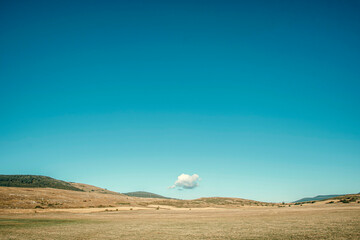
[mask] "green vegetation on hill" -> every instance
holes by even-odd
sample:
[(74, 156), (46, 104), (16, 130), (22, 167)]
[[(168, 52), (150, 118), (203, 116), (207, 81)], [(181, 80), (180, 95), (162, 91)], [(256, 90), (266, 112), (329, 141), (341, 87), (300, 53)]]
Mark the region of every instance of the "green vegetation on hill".
[(156, 194), (148, 192), (141, 191), (138, 191), (134, 192), (122, 193), (125, 195), (134, 197), (149, 198), (156, 198), (169, 199), (169, 198)]
[(309, 197), (300, 199), (296, 201), (294, 201), (294, 203), (303, 202), (315, 201), (319, 201), (328, 199), (340, 196), (343, 196), (341, 195), (319, 195), (315, 197)]
[(71, 185), (70, 183), (63, 181), (51, 178), (52, 177), (33, 175), (0, 175), (0, 186), (11, 187), (18, 187), (39, 188), (52, 188), (68, 190), (79, 191), (84, 191)]

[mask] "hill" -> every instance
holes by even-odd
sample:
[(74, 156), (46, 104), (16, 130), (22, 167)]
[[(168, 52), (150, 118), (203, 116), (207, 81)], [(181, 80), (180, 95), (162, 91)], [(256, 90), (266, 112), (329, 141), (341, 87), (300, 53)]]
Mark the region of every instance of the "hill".
[(304, 202), (315, 201), (327, 200), (328, 199), (337, 197), (345, 195), (343, 194), (341, 195), (320, 195), (313, 197), (309, 197), (303, 198), (293, 202), (294, 203)]
[(83, 191), (83, 190), (71, 184), (71, 183), (59, 180), (49, 177), (45, 176), (33, 175), (0, 175), (0, 186), (8, 187), (12, 187), (35, 188), (51, 188), (68, 190), (77, 191)]
[(328, 203), (336, 203), (334, 202), (343, 203), (356, 203), (354, 202), (360, 203), (360, 193), (356, 194), (352, 194), (342, 195), (328, 199), (326, 200), (333, 200)]
[(76, 191), (50, 188), (33, 188), (11, 187), (0, 187), (0, 209), (45, 209), (58, 208), (62, 209), (73, 208), (96, 208), (120, 206), (139, 206), (142, 204), (146, 204), (146, 199), (134, 198), (120, 194), (107, 194), (95, 192)]
[(105, 194), (109, 194), (122, 195), (124, 195), (113, 191), (112, 191), (102, 188), (91, 185), (80, 183), (68, 182), (74, 187), (80, 189), (85, 192), (100, 193)]
[(134, 192), (122, 193), (125, 195), (133, 197), (148, 198), (152, 198), (167, 199), (171, 199), (167, 197), (166, 197), (156, 194), (148, 192), (142, 191), (138, 191)]

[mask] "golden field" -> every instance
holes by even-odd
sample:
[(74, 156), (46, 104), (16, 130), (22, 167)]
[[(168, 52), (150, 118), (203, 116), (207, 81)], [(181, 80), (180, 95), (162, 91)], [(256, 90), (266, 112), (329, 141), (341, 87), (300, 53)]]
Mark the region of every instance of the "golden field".
[(108, 208), (52, 209), (39, 209), (35, 210), (23, 209), (2, 209), (0, 215), (0, 239), (107, 239), (237, 239), (360, 239), (360, 204), (355, 203), (347, 204), (323, 204), (291, 205), (291, 207), (257, 207), (227, 208), (178, 208), (162, 206), (154, 208), (136, 208), (118, 207)]

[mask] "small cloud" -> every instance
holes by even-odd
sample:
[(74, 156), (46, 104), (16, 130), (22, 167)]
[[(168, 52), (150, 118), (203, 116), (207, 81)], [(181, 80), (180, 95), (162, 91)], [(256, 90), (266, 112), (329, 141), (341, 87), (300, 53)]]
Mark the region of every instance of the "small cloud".
[(200, 180), (199, 175), (195, 174), (191, 175), (185, 174), (181, 174), (173, 185), (168, 188), (172, 189), (177, 187), (179, 190), (182, 189), (192, 189), (198, 186), (198, 181)]

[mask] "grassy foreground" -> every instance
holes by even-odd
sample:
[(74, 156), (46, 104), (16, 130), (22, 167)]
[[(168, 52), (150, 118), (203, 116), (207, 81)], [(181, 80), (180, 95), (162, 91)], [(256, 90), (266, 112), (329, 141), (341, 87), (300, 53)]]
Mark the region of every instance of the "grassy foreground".
[(319, 239), (360, 239), (360, 204), (338, 206), (323, 205), (303, 207), (297, 206), (283, 208), (267, 207), (235, 209), (200, 209), (166, 210), (162, 209), (122, 211), (109, 211), (88, 213), (62, 212), (18, 213), (1, 213), (0, 218), (0, 239), (193, 239)]

